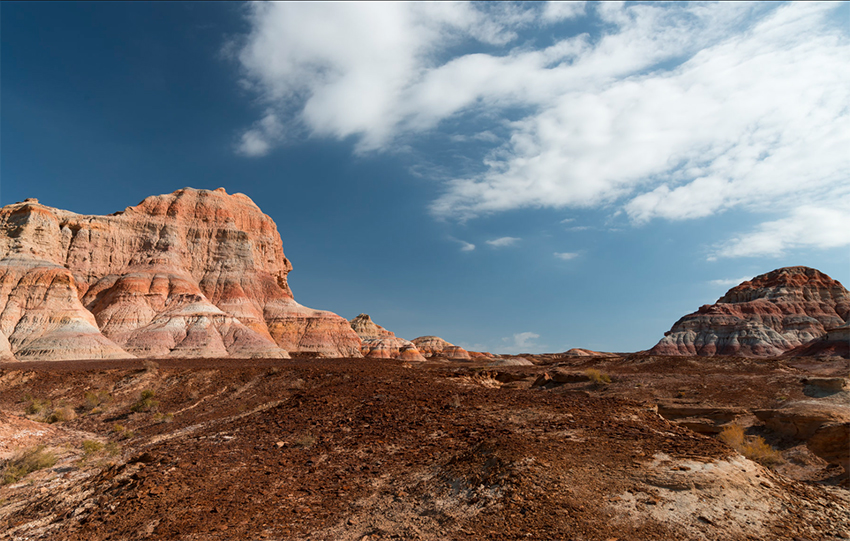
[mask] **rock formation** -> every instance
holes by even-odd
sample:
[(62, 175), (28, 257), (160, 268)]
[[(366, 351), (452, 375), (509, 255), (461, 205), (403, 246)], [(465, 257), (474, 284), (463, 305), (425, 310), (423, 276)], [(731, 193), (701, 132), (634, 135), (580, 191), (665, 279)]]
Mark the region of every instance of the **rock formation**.
[(392, 332), (373, 322), (368, 314), (362, 313), (350, 321), (351, 327), (361, 339), (361, 354), (366, 357), (396, 359), (407, 361), (424, 361), (425, 359), (413, 343), (407, 340), (398, 337)]
[(222, 187), (214, 191), (187, 188), (165, 195), (148, 197), (138, 205), (108, 216), (86, 216), (45, 206), (33, 199), (0, 208), (0, 332), (8, 336), (12, 351), (18, 359), (117, 358), (135, 356), (224, 357), (287, 357), (289, 352), (336, 356), (359, 356), (360, 342), (344, 318), (328, 312), (309, 309), (296, 303), (286, 281), (292, 266), (283, 253), (281, 239), (274, 222), (243, 194), (228, 195)]
[(819, 338), (788, 351), (783, 355), (791, 357), (801, 357), (805, 356), (818, 357), (828, 357), (832, 356), (850, 358), (850, 322), (843, 325), (832, 329), (827, 329), (825, 335)]
[(386, 337), (395, 337), (394, 333), (373, 322), (368, 314), (362, 313), (350, 321), (351, 328), (354, 330), (361, 339), (379, 338)]
[(404, 360), (424, 360), (424, 356), (420, 359), (421, 355), (416, 348), (410, 341), (398, 337), (367, 338), (362, 340), (361, 351), (362, 355), (366, 357), (393, 359), (404, 357)]
[(758, 276), (731, 289), (713, 305), (704, 305), (696, 312), (682, 317), (650, 352), (662, 355), (704, 355), (776, 356), (825, 336), (826, 330), (841, 327), (850, 316), (850, 293), (837, 281), (814, 269), (803, 267), (786, 267)]
[(4, 334), (0, 333), (0, 362), (11, 361), (16, 360), (12, 353), (10, 344), (8, 340)]
[(454, 345), (436, 336), (422, 336), (413, 340), (413, 343), (425, 357), (442, 357), (454, 360), (468, 360), (471, 358), (469, 352), (462, 348)]

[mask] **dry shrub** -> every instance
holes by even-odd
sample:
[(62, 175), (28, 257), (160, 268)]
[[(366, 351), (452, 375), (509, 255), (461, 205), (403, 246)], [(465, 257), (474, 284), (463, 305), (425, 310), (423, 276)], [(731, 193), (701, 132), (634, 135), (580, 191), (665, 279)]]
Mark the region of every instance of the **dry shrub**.
[(761, 436), (745, 436), (743, 427), (736, 425), (729, 425), (722, 430), (718, 437), (722, 441), (747, 458), (766, 466), (776, 465), (784, 462), (780, 452), (771, 447)]
[(102, 390), (97, 391), (87, 391), (84, 396), (84, 404), (81, 406), (83, 411), (91, 411), (112, 401), (112, 396), (108, 391)]
[(102, 443), (95, 440), (83, 440), (82, 444), (84, 456), (88, 457), (99, 452), (103, 449), (104, 445)]
[(52, 405), (51, 400), (34, 398), (28, 394), (26, 399), (27, 403), (25, 410), (28, 415), (44, 415), (46, 416)]
[(52, 423), (63, 422), (72, 420), (77, 417), (74, 409), (66, 405), (62, 405), (55, 409), (48, 415), (46, 419), (48, 423)]
[(28, 474), (39, 470), (51, 467), (55, 464), (57, 460), (55, 455), (51, 452), (46, 450), (43, 445), (42, 445), (18, 451), (11, 458), (7, 460), (0, 472), (0, 484), (10, 484), (16, 482)]
[(590, 368), (585, 371), (585, 375), (589, 377), (591, 382), (597, 385), (606, 385), (611, 383), (611, 379), (609, 375), (598, 370), (599, 369)]
[(719, 435), (718, 438), (732, 448), (737, 450), (741, 448), (745, 440), (744, 429), (738, 425), (729, 425), (722, 430)]
[(115, 424), (113, 427), (113, 431), (119, 439), (128, 439), (134, 437), (134, 432), (131, 430), (120, 424)]
[(155, 399), (155, 392), (150, 389), (141, 391), (139, 400), (130, 406), (131, 411), (136, 412), (146, 412), (157, 409), (159, 401)]

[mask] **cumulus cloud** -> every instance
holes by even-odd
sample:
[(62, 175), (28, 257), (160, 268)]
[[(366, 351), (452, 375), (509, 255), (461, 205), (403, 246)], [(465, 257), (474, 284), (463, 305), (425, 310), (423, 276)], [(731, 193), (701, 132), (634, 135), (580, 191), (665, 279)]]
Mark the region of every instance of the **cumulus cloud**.
[(542, 18), (544, 21), (553, 23), (576, 18), (586, 14), (586, 2), (582, 1), (548, 1), (543, 9)]
[(562, 260), (567, 261), (577, 258), (580, 254), (576, 252), (555, 252), (554, 255), (557, 258)]
[(509, 337), (502, 338), (503, 345), (502, 352), (509, 353), (515, 353), (530, 352), (535, 349), (539, 349), (542, 345), (535, 343), (536, 339), (540, 338), (539, 334), (532, 332), (522, 332), (520, 333), (516, 333)]
[(765, 256), (781, 256), (790, 248), (813, 247), (825, 249), (850, 245), (850, 196), (837, 201), (835, 205), (805, 205), (792, 210), (787, 217), (761, 224), (755, 230), (733, 238), (717, 247), (709, 257), (710, 261), (722, 257)]
[(502, 237), (495, 239), (491, 240), (487, 240), (486, 243), (492, 247), (497, 248), (513, 246), (517, 244), (522, 238), (510, 237)]
[[(519, 208), (608, 208), (623, 212), (635, 226), (655, 219), (684, 220), (705, 217), (732, 209), (784, 215), (716, 247), (711, 257), (778, 254), (798, 246), (832, 247), (850, 244), (843, 233), (817, 233), (814, 221), (839, 219), (841, 210), (828, 206), (845, 188), (850, 163), (849, 86), (850, 40), (834, 16), (841, 4), (817, 3), (766, 4), (694, 3), (648, 5), (624, 3), (562, 4), (377, 3), (373, 4), (258, 3), (248, 6), (251, 31), (237, 49), (246, 87), (253, 90), (267, 109), (262, 119), (240, 134), (237, 150), (246, 156), (262, 156), (299, 129), (311, 137), (354, 138), (357, 153), (380, 152), (399, 147), (400, 140), (437, 129), (449, 129), (446, 121), (466, 114), (477, 121), (477, 133), (446, 133), (448, 141), (485, 143), (492, 148), (475, 173), (450, 179), (430, 208), (435, 216), (462, 220)], [(535, 48), (517, 38), (522, 30), (592, 16), (602, 29), (601, 35), (577, 34)], [(476, 53), (450, 54), (458, 44), (479, 44)], [(505, 121), (499, 112), (511, 110), (513, 121)]]

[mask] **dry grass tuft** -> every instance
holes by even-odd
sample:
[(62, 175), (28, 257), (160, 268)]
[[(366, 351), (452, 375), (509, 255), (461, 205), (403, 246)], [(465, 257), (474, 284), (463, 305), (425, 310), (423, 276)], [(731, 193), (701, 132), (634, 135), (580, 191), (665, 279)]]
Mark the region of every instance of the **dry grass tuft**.
[(131, 411), (136, 412), (148, 412), (156, 409), (159, 405), (159, 401), (155, 399), (155, 391), (147, 389), (141, 392), (139, 400), (130, 406)]
[(747, 458), (766, 466), (770, 466), (780, 464), (784, 462), (780, 452), (771, 447), (761, 436), (745, 436), (743, 427), (736, 425), (729, 425), (722, 430), (718, 437), (722, 441)]
[(610, 384), (612, 380), (608, 374), (604, 373), (597, 369), (590, 368), (585, 371), (585, 375), (589, 377), (591, 382), (597, 385), (606, 385)]
[(52, 452), (45, 450), (43, 445), (42, 445), (18, 451), (11, 458), (7, 460), (0, 472), (0, 484), (9, 484), (14, 483), (30, 473), (54, 466), (57, 460), (56, 457)]

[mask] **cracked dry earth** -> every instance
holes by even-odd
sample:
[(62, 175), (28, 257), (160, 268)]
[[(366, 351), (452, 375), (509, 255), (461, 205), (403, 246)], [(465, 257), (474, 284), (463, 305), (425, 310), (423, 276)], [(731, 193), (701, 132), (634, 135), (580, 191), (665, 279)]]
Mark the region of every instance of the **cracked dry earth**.
[[(850, 498), (845, 483), (790, 478), (743, 458), (714, 438), (702, 435), (658, 416), (653, 400), (682, 386), (665, 364), (612, 360), (607, 366), (615, 381), (604, 389), (580, 382), (551, 389), (530, 388), (546, 366), (517, 367), (498, 372), (445, 361), (414, 364), (368, 359), (235, 360), (100, 361), (3, 364), (0, 368), (0, 461), (10, 456), (14, 448), (44, 444), (58, 456), (56, 464), (0, 488), (0, 539), (21, 540), (375, 540), (382, 539), (461, 540), (495, 539), (576, 540), (821, 540), (850, 538)], [(50, 425), (25, 418), (26, 395), (78, 408), (77, 418)], [(776, 380), (793, 391), (790, 381), (799, 374), (786, 366), (786, 381), (767, 368), (752, 371), (752, 385)], [(156, 392), (157, 411), (130, 411), (144, 389)], [(86, 391), (110, 397), (88, 413), (82, 406)], [(110, 452), (85, 450), (85, 441), (114, 442)], [(703, 373), (695, 387), (711, 393), (712, 377)], [(552, 363), (553, 359), (535, 358), (535, 363)]]

